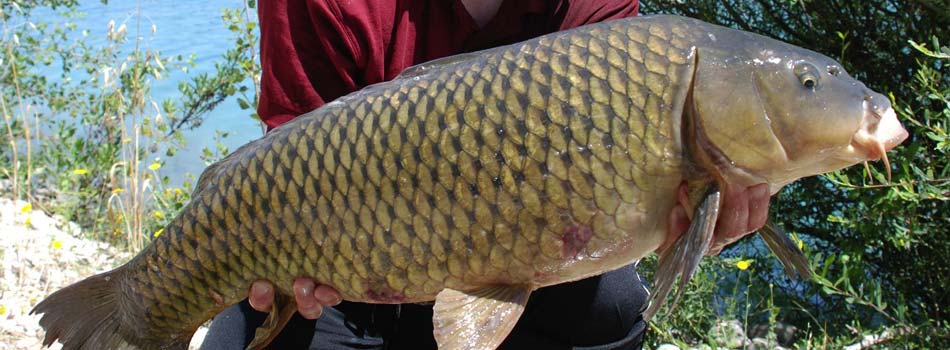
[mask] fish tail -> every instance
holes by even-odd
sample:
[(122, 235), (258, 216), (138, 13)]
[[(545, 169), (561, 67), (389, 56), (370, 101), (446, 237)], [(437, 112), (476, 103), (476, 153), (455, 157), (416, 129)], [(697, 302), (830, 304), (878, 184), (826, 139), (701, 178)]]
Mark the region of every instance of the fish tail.
[(63, 345), (62, 350), (83, 350), (87, 349), (106, 350), (126, 349), (147, 350), (187, 350), (188, 342), (181, 343), (173, 340), (171, 344), (156, 344), (145, 341), (135, 335), (143, 333), (124, 324), (120, 309), (121, 305), (119, 301), (121, 297), (119, 284), (128, 265), (124, 265), (116, 269), (90, 277), (62, 289), (48, 296), (32, 310), (30, 314), (43, 314), (39, 323), (47, 331), (42, 344), (47, 347), (59, 340)]

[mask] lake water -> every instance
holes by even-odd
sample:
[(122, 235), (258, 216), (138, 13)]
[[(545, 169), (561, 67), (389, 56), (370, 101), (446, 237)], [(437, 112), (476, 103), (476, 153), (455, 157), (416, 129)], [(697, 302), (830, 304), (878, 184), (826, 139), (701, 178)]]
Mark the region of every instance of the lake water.
[[(168, 57), (180, 55), (187, 57), (194, 54), (195, 65), (187, 72), (175, 71), (167, 78), (153, 82), (152, 98), (158, 101), (179, 96), (177, 88), (179, 82), (200, 73), (214, 72), (214, 64), (231, 45), (234, 35), (227, 30), (221, 17), (223, 8), (242, 8), (243, 1), (237, 0), (177, 1), (166, 0), (111, 0), (107, 5), (97, 1), (83, 1), (78, 9), (87, 15), (83, 18), (69, 20), (77, 24), (77, 33), (88, 29), (87, 41), (91, 46), (104, 42), (110, 20), (114, 20), (117, 28), (123, 23), (127, 26), (130, 39), (134, 35), (137, 22), (141, 18), (140, 28), (142, 39), (140, 46), (160, 51), (162, 55)], [(258, 123), (250, 117), (250, 111), (241, 109), (233, 96), (218, 106), (206, 116), (202, 127), (185, 131), (186, 145), (173, 157), (168, 159), (160, 172), (170, 177), (173, 184), (180, 184), (186, 173), (197, 175), (205, 166), (200, 156), (204, 147), (214, 147), (215, 130), (227, 131), (229, 136), (222, 141), (232, 152), (237, 147), (261, 136), (262, 130)], [(34, 20), (53, 22), (62, 19), (51, 11), (37, 10), (33, 12)], [(152, 24), (156, 29), (155, 35), (151, 34)], [(250, 16), (256, 21), (256, 11)], [(164, 157), (163, 153), (157, 155)]]

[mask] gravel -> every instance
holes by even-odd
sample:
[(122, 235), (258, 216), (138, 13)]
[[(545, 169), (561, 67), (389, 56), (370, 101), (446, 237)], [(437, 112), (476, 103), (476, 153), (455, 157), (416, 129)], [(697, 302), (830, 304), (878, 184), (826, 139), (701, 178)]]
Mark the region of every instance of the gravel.
[[(41, 349), (44, 332), (38, 323), (40, 316), (29, 314), (33, 307), (47, 295), (61, 288), (91, 275), (109, 270), (129, 260), (133, 255), (102, 242), (82, 238), (79, 226), (64, 220), (57, 215), (50, 216), (39, 210), (33, 210), (27, 202), (0, 197), (0, 258), (2, 265), (0, 272), (0, 349), (19, 350), (30, 350)], [(196, 349), (195, 345), (200, 343), (204, 330), (200, 330), (192, 343), (192, 348)], [(51, 349), (61, 349), (61, 344), (52, 344)]]

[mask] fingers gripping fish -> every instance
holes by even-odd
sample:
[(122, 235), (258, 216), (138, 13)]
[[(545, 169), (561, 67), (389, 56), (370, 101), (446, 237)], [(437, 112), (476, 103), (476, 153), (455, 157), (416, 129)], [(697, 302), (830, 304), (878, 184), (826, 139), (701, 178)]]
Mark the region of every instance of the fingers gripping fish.
[[(688, 208), (693, 218), (690, 228), (661, 256), (651, 316), (677, 280), (685, 284), (708, 247), (720, 210), (720, 188), (768, 184), (771, 194), (793, 181), (881, 157), (906, 137), (885, 97), (867, 89), (827, 57), (774, 40), (681, 17), (657, 16), (616, 20), (543, 36), (521, 43), (443, 59), (409, 69), (392, 81), (370, 86), (299, 117), (239, 149), (203, 173), (191, 201), (152, 244), (125, 265), (59, 290), (37, 305), (48, 344), (58, 340), (68, 349), (185, 349), (197, 327), (228, 306), (243, 300), (250, 282), (263, 278), (273, 281), (280, 295), (291, 295), (292, 280), (303, 275), (336, 288), (346, 300), (374, 303), (435, 302), (433, 324), (440, 349), (494, 349), (517, 322), (531, 292), (537, 288), (581, 279), (628, 265), (656, 250), (670, 234), (667, 225), (682, 183), (689, 184)], [(252, 349), (264, 346), (295, 308), (290, 298), (279, 297), (270, 318), (257, 333)], [(767, 230), (784, 262), (803, 267), (784, 234)]]

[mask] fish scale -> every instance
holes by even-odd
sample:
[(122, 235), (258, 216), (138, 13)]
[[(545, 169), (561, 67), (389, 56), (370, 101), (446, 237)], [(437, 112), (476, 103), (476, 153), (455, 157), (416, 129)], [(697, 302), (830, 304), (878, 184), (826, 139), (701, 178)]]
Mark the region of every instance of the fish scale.
[[(150, 246), (125, 265), (56, 292), (37, 306), (49, 343), (60, 338), (65, 348), (184, 350), (195, 329), (224, 308), (246, 298), (248, 286), (257, 279), (272, 280), (278, 291), (273, 312), (248, 348), (261, 348), (290, 315), (293, 280), (304, 276), (337, 289), (345, 300), (374, 303), (434, 302), (434, 336), (442, 348), (454, 350), (490, 348), (499, 345), (517, 321), (532, 289), (597, 275), (634, 262), (656, 249), (668, 238), (667, 224), (675, 205), (683, 205), (693, 211), (691, 227), (661, 255), (654, 300), (662, 301), (679, 275), (686, 282), (709, 245), (721, 198), (718, 185), (769, 183), (773, 192), (793, 180), (864, 161), (900, 142), (906, 136), (884, 98), (845, 75), (825, 78), (833, 89), (823, 101), (814, 83), (785, 72), (800, 64), (835, 64), (831, 59), (769, 39), (684, 18), (661, 16), (607, 22), (538, 37), (521, 43), (445, 58), (409, 68), (390, 82), (371, 85), (288, 122), (208, 167), (199, 179), (191, 201)], [(772, 226), (762, 233), (785, 265), (807, 273), (807, 263), (786, 237)], [(842, 112), (837, 124), (805, 134), (797, 118), (813, 118), (813, 106)], [(794, 139), (797, 149), (769, 143), (789, 128), (812, 139)], [(785, 96), (813, 102), (795, 104), (795, 113), (783, 112)], [(683, 183), (690, 183), (689, 200), (683, 204)], [(654, 301), (644, 318), (652, 316), (661, 304)], [(790, 159), (800, 148), (814, 151)], [(762, 93), (774, 95), (765, 106)], [(776, 51), (785, 56), (758, 57)]]
[[(240, 149), (210, 169), (195, 192), (200, 194), (146, 251), (132, 263), (128, 281), (130, 293), (164, 287), (151, 274), (184, 277), (175, 281), (183, 292), (175, 298), (142, 301), (146, 325), (161, 320), (173, 327), (160, 332), (180, 332), (215, 314), (222, 307), (212, 300), (212, 291), (231, 304), (245, 297), (247, 285), (260, 277), (274, 281), (282, 292), (289, 293), (291, 280), (303, 274), (334, 287), (348, 300), (372, 302), (409, 302), (431, 300), (440, 289), (475, 283), (522, 282), (565, 262), (562, 234), (572, 224), (595, 227), (595, 239), (607, 245), (619, 205), (651, 202), (650, 179), (666, 174), (675, 177), (676, 161), (660, 164), (664, 152), (673, 152), (667, 120), (677, 68), (686, 62), (686, 52), (678, 52), (679, 62), (668, 62), (664, 45), (670, 32), (604, 24), (581, 34), (563, 35), (487, 52), (476, 64), (448, 66), (420, 77), (396, 78), (397, 84), (369, 88), (295, 120)], [(626, 150), (631, 143), (646, 146), (632, 151), (613, 151), (613, 141), (602, 141), (610, 134)], [(170, 321), (165, 314), (146, 311), (172, 306), (179, 311)], [(215, 258), (221, 248), (238, 246), (221, 259)], [(632, 76), (623, 70), (657, 73), (649, 76)], [(264, 246), (253, 252), (237, 241)], [(158, 251), (184, 251), (177, 255), (163, 255)], [(639, 61), (628, 53), (646, 52)], [(137, 266), (158, 266), (157, 271)]]

